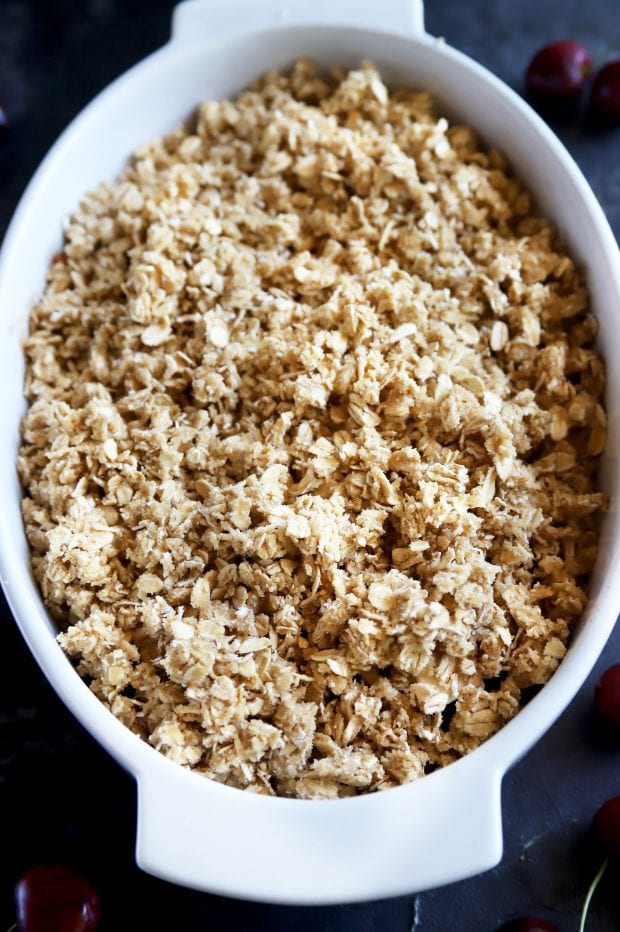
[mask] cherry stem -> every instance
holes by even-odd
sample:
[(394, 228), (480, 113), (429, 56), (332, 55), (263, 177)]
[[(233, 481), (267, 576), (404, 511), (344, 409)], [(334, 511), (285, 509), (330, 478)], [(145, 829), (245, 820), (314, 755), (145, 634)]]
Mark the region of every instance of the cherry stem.
[(6, 931), (9, 932), (17, 932), (17, 924), (15, 923)]
[(598, 885), (602, 878), (606, 870), (609, 863), (609, 857), (606, 857), (593, 880), (588, 890), (582, 911), (580, 924), (579, 927), (579, 932), (585, 932), (586, 922), (590, 903)]

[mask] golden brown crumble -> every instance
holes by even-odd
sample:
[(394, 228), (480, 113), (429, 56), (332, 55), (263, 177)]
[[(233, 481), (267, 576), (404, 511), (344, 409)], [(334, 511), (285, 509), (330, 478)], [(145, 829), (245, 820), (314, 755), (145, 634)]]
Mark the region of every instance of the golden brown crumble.
[(533, 214), (530, 199), (497, 152), (483, 150), (472, 129), (435, 117), (428, 94), (387, 90), (372, 65), (322, 81), (304, 60), (287, 77), (271, 73), (233, 102), (205, 102), (195, 123), (141, 149), (119, 179), (86, 196), (67, 228), (64, 250), (51, 265), (45, 294), (31, 314), (26, 413), (19, 467), (25, 493), (23, 508), (36, 576), (52, 614), (62, 622), (61, 644), (115, 715), (168, 757), (222, 782), (264, 793), (330, 798), (401, 784), (474, 749), (518, 711), (524, 688), (545, 683), (557, 666), (586, 600), (583, 588), (597, 553), (597, 512), (605, 505), (594, 478), (605, 437), (604, 365), (592, 347), (596, 331), (584, 284), (549, 223)]

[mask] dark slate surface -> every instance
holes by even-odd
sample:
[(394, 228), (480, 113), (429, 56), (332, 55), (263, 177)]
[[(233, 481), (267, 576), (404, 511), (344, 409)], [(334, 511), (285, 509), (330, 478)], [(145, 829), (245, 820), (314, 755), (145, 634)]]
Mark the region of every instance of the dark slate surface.
[[(413, 897), (361, 905), (298, 909), (249, 904), (198, 894), (154, 880), (138, 871), (133, 862), (135, 795), (133, 781), (91, 739), (57, 700), (25, 648), (6, 607), (2, 604), (0, 710), (0, 930), (8, 928), (13, 918), (12, 886), (21, 870), (39, 860), (65, 860), (83, 867), (101, 888), (104, 902), (103, 930), (113, 930), (271, 932), (453, 932), (491, 932), (507, 918), (531, 910), (556, 921), (563, 932), (577, 929), (581, 901), (597, 865), (586, 839), (591, 815), (607, 797), (620, 793), (620, 750), (610, 750), (595, 735), (590, 717), (593, 685), (600, 670), (620, 659), (620, 629), (611, 639), (592, 676), (556, 726), (505, 779), (503, 793), (505, 853), (500, 867), (479, 878)], [(0, 146), (0, 235), (35, 165), (64, 126), (102, 86), (166, 40), (172, 2), (168, 0), (0, 0), (0, 105), (8, 109), (14, 122), (9, 140)], [(520, 88), (523, 69), (534, 49), (552, 38), (573, 37), (587, 42), (598, 55), (620, 34), (620, 3), (615, 0), (427, 0), (427, 29), (473, 56), (513, 86)], [(616, 231), (620, 235), (620, 133), (589, 133), (579, 124), (555, 127), (584, 170)], [(620, 872), (610, 873), (594, 900), (588, 932), (620, 931)]]

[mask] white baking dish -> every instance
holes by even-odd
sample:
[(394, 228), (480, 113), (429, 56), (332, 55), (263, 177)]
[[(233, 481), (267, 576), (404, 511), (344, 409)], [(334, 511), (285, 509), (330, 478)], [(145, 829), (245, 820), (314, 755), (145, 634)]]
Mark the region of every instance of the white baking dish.
[(90, 692), (62, 652), (29, 571), (29, 556), (20, 513), (20, 490), (15, 471), (24, 373), (21, 345), (31, 304), (41, 290), (50, 257), (61, 247), (63, 218), (75, 208), (82, 194), (103, 179), (113, 179), (134, 147), (175, 127), (202, 98), (233, 95), (267, 69), (284, 67), (302, 53), (324, 64), (356, 65), (362, 58), (373, 58), (390, 84), (430, 89), (446, 112), (477, 127), (487, 142), (503, 148), (547, 215), (554, 219), (586, 274), (600, 328), (600, 345), (609, 363), (620, 359), (620, 255), (610, 228), (585, 179), (555, 136), (520, 98), (479, 65), (424, 32), (420, 0), (192, 0), (175, 9), (172, 41), (105, 90), (73, 123), (50, 152), (26, 192), (9, 229), (0, 260), (0, 479), (3, 489), (0, 519), (0, 574), (7, 597), (29, 647), (60, 697), (97, 740), (137, 778), (138, 792), (137, 861), (144, 870), (169, 880), (227, 895), (287, 903), (344, 902), (403, 894), (461, 879), (495, 866), (502, 854), (500, 791), (503, 774), (540, 736), (567, 705), (590, 670), (611, 631), (620, 602), (620, 548), (617, 509), (620, 394), (620, 367), (610, 364), (607, 403), (611, 428), (602, 477), (611, 501), (588, 610), (565, 660), (549, 684), (511, 723), (470, 756), (415, 783), (375, 795), (331, 801), (304, 801), (260, 796), (219, 785), (171, 763), (125, 728)]

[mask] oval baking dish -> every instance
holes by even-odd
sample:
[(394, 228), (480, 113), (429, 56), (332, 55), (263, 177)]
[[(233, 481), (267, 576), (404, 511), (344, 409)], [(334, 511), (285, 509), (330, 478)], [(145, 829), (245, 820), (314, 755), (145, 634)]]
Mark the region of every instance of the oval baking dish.
[(556, 223), (572, 254), (584, 269), (600, 330), (599, 345), (608, 362), (620, 358), (620, 329), (615, 321), (620, 302), (620, 254), (607, 221), (579, 169), (550, 130), (519, 97), (479, 65), (424, 32), (420, 0), (313, 0), (312, 4), (296, 0), (188, 0), (175, 9), (172, 41), (106, 89), (71, 125), (49, 153), (25, 193), (9, 229), (0, 258), (0, 364), (5, 374), (0, 386), (1, 462), (0, 577), (13, 613), (34, 656), (60, 697), (88, 730), (136, 778), (138, 786), (137, 862), (144, 870), (168, 880), (215, 893), (274, 902), (314, 904), (372, 899), (404, 894), (462, 879), (494, 866), (502, 853), (500, 790), (504, 772), (525, 753), (569, 703), (587, 675), (613, 628), (619, 603), (620, 549), (616, 503), (620, 432), (613, 430), (620, 410), (620, 374), (617, 366), (609, 366), (606, 404), (611, 427), (601, 478), (611, 503), (602, 531), (600, 556), (590, 588), (590, 602), (564, 661), (543, 691), (502, 730), (467, 757), (423, 779), (386, 792), (331, 801), (267, 797), (217, 784), (172, 763), (129, 731), (90, 693), (55, 640), (55, 630), (33, 581), (20, 510), (21, 493), (15, 469), (23, 401), (24, 364), (21, 346), (31, 306), (42, 288), (51, 256), (61, 247), (63, 218), (76, 207), (83, 193), (118, 174), (131, 151), (177, 126), (203, 98), (231, 97), (267, 70), (284, 68), (302, 54), (322, 65), (356, 66), (361, 59), (372, 58), (389, 84), (430, 90), (444, 112), (476, 127), (487, 144), (502, 148), (544, 213)]

